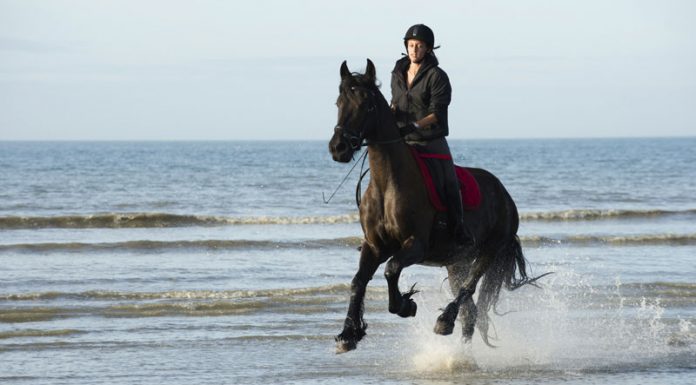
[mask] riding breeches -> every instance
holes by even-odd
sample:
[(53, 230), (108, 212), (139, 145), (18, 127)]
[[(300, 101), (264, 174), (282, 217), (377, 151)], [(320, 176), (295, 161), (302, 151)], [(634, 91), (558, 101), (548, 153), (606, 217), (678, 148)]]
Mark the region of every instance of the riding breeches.
[[(438, 163), (442, 169), (442, 174), (446, 190), (453, 190), (459, 193), (459, 182), (455, 171), (453, 159), (444, 160), (444, 159)], [(433, 154), (447, 155), (451, 157), (451, 153), (445, 137), (441, 138), (435, 139), (425, 143), (421, 142), (418, 143), (420, 148), (426, 153)]]
[[(436, 162), (440, 167), (440, 173), (442, 177), (445, 198), (448, 209), (448, 219), (451, 229), (462, 225), (463, 219), (463, 209), (461, 197), (459, 181), (457, 177), (452, 158), (439, 160)], [(443, 137), (424, 143), (419, 143), (419, 146), (425, 153), (446, 155), (452, 156), (446, 139)]]

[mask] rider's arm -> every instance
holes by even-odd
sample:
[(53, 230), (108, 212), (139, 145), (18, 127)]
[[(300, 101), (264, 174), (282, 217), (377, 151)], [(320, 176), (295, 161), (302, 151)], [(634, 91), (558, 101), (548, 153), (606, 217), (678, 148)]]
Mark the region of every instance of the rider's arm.
[(434, 113), (432, 113), (415, 122), (419, 127), (427, 128), (429, 126), (433, 124), (438, 122), (437, 115)]

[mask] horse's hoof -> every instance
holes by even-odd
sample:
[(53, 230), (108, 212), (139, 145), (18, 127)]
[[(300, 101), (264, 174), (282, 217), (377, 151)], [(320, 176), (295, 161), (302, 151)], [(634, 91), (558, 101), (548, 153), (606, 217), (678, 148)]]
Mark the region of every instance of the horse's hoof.
[(438, 319), (434, 328), (434, 332), (437, 334), (442, 335), (449, 335), (453, 333), (454, 327), (454, 322), (448, 322), (448, 320), (444, 319), (443, 315), (441, 315)]
[(444, 323), (437, 322), (434, 328), (434, 332), (439, 335), (444, 335), (442, 336), (450, 335), (452, 334), (454, 329), (454, 325), (447, 325), (447, 324), (443, 322)]
[(411, 317), (415, 317), (417, 310), (417, 305), (416, 303), (412, 301), (411, 304), (410, 312), (409, 316)]
[(475, 329), (474, 330), (474, 325), (471, 325), (470, 328), (467, 324), (467, 326), (463, 328), (463, 338), (466, 343), (470, 343), (472, 339)]
[(401, 317), (405, 318), (409, 317), (413, 317), (416, 315), (417, 309), (417, 304), (413, 301), (409, 299), (409, 300), (404, 301), (402, 302), (402, 306), (400, 310), (397, 314)]
[(348, 352), (357, 348), (357, 342), (353, 341), (339, 340), (337, 340), (336, 350), (336, 354), (340, 354)]

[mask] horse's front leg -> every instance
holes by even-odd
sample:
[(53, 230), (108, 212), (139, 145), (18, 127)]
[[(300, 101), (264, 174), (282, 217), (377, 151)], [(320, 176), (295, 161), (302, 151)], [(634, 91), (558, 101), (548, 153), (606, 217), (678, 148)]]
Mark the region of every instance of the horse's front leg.
[(365, 331), (367, 326), (363, 319), (363, 307), (367, 284), (371, 280), (381, 261), (377, 253), (372, 250), (366, 242), (362, 242), (361, 253), (358, 272), (355, 275), (351, 283), (351, 295), (347, 315), (344, 324), (343, 331), (334, 338), (337, 344), (336, 353), (342, 353), (353, 350), (357, 347), (357, 343), (366, 335)]
[(393, 256), (388, 262), (385, 269), (385, 275), (388, 284), (389, 300), (389, 312), (404, 317), (410, 317), (415, 316), (417, 309), (417, 305), (410, 297), (418, 291), (414, 290), (415, 285), (407, 292), (403, 294), (400, 292), (398, 283), (402, 270), (409, 266), (422, 261), (425, 255), (425, 249), (422, 242), (412, 236), (402, 243), (402, 249)]

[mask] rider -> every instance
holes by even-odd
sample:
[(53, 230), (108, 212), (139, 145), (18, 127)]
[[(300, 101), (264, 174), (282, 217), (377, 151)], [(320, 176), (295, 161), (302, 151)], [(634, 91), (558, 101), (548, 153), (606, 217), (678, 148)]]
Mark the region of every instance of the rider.
[(391, 107), (402, 135), (408, 144), (421, 147), (425, 152), (446, 155), (451, 158), (439, 161), (445, 181), (445, 192), (448, 210), (448, 221), (450, 230), (459, 244), (470, 244), (472, 240), (465, 228), (463, 218), (463, 209), (459, 185), (449, 147), (445, 137), (448, 135), (447, 109), (451, 99), (451, 87), (448, 76), (438, 65), (439, 63), (433, 51), (439, 47), (434, 47), (434, 32), (424, 24), (415, 24), (408, 29), (403, 39), (408, 55), (397, 61), (392, 74), (391, 84), (392, 96)]

